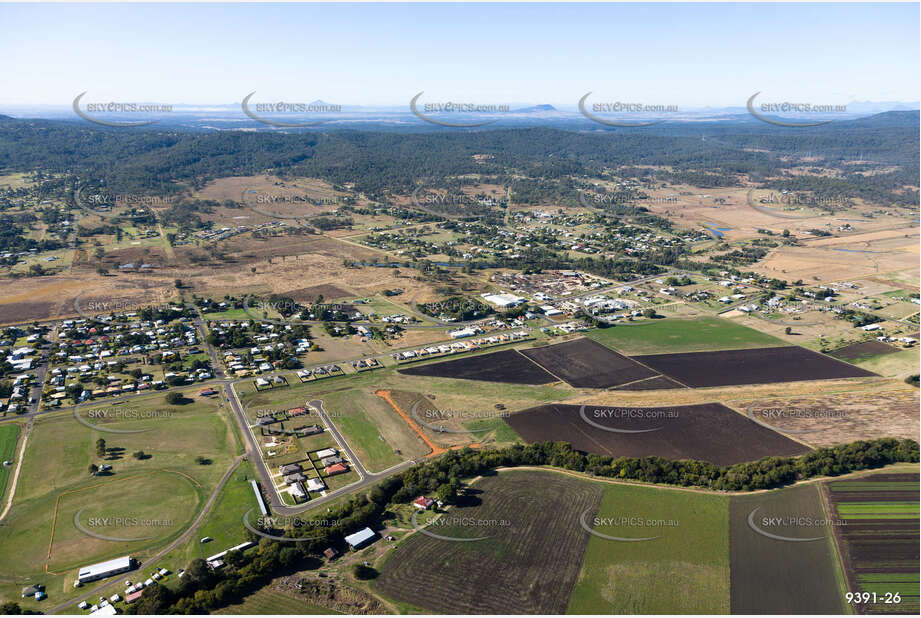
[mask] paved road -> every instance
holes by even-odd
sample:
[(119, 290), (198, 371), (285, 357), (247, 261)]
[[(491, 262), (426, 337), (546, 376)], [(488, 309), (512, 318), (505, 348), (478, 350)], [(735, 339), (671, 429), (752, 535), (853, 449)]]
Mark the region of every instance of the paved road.
[[(224, 486), (238, 466), (244, 460), (244, 456), (238, 456), (230, 467), (225, 473), (211, 494), (194, 521), (184, 533), (159, 552), (147, 559), (141, 567), (146, 567), (150, 565), (154, 565), (172, 551), (189, 540), (210, 510)], [(50, 609), (48, 613), (65, 613), (72, 614), (76, 613), (74, 609), (81, 601), (86, 600), (92, 604), (97, 600), (100, 592), (116, 583), (116, 580), (110, 579), (109, 580), (77, 597)], [(88, 600), (93, 597), (92, 601)]]

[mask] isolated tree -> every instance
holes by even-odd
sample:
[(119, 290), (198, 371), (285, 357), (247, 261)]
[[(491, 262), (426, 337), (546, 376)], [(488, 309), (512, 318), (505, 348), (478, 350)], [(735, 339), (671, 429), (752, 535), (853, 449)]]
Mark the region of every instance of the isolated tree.
[(166, 403), (172, 405), (177, 405), (185, 401), (183, 396), (180, 392), (172, 391), (166, 394), (165, 399)]
[(647, 308), (643, 311), (643, 315), (648, 318), (652, 318), (656, 317), (657, 314), (655, 309), (650, 307), (651, 308)]
[(436, 491), (436, 497), (438, 501), (447, 504), (453, 503), (457, 497), (457, 492), (455, 487), (449, 484), (441, 484)]
[(91, 464), (88, 466), (88, 470), (91, 475), (95, 475), (97, 474), (99, 469), (97, 465), (95, 464)]
[(378, 574), (377, 570), (372, 567), (361, 564), (355, 564), (353, 568), (353, 574), (357, 580), (368, 580), (376, 578)]
[(785, 334), (789, 335), (792, 334), (792, 328), (788, 326), (788, 327), (785, 328)]

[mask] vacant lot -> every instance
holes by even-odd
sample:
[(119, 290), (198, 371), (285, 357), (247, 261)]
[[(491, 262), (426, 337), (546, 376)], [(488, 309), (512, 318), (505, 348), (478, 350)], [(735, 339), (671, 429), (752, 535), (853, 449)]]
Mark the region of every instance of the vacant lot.
[(482, 355), (471, 356), (453, 360), (404, 368), (398, 371), (403, 374), (415, 376), (475, 380), (516, 384), (544, 384), (557, 381), (555, 377), (515, 350), (505, 350), (498, 352)]
[(887, 437), (917, 439), (919, 432), (919, 394), (917, 388), (884, 392), (874, 391), (828, 395), (762, 399), (747, 406), (747, 413), (757, 421), (816, 446), (831, 446), (853, 441)]
[(329, 393), (324, 398), (324, 407), (333, 422), (343, 434), (363, 464), (371, 471), (379, 471), (399, 463), (404, 460), (423, 456), (430, 451), (420, 438), (383, 399), (371, 393), (356, 389)]
[[(823, 509), (820, 491), (814, 483), (789, 489), (745, 496), (733, 496), (730, 501), (730, 524), (731, 610), (733, 614), (840, 614), (845, 612), (843, 579), (832, 541), (833, 526)], [(771, 538), (768, 534), (784, 538)]]
[(590, 537), (578, 523), (583, 511), (596, 514), (603, 492), (598, 484), (571, 478), (552, 472), (512, 470), (482, 479), (473, 486), (480, 492), (470, 498), (476, 506), (456, 507), (446, 512), (444, 525), (430, 525), (428, 529), (438, 535), (457, 539), (487, 537), (476, 541), (445, 541), (416, 531), (389, 556), (374, 587), (386, 596), (437, 613), (512, 614), (564, 614)]
[(782, 347), (744, 350), (730, 350), (710, 352), (650, 355), (637, 357), (637, 360), (681, 383), (693, 387), (709, 387), (859, 377), (870, 377), (876, 374), (815, 352), (798, 347)]
[(598, 343), (586, 338), (582, 338), (543, 347), (525, 349), (520, 352), (554, 375), (561, 378), (573, 387), (580, 388), (602, 388), (619, 385), (655, 376), (655, 372), (650, 370)]
[(655, 455), (672, 459), (697, 459), (720, 465), (727, 465), (773, 455), (782, 456), (798, 455), (808, 451), (807, 447), (766, 428), (719, 403), (653, 408), (644, 408), (590, 405), (583, 406), (556, 404), (541, 406), (513, 414), (505, 421), (529, 443), (551, 440), (569, 442), (578, 450), (602, 455), (639, 457)]
[(628, 324), (590, 331), (586, 336), (628, 355), (659, 353), (670, 353), (768, 347), (787, 345), (782, 341), (758, 331), (722, 318), (706, 317), (695, 319), (668, 319), (653, 320), (636, 324)]
[(857, 606), (859, 613), (895, 613), (918, 614), (919, 608), (919, 474), (891, 474), (881, 473), (850, 480), (829, 482), (824, 484), (826, 495), (834, 513), (848, 524), (835, 529), (845, 566), (849, 590), (881, 594), (898, 592), (902, 601), (896, 606), (881, 602)]
[(841, 360), (849, 362), (858, 362), (868, 360), (877, 356), (899, 352), (899, 348), (877, 341), (866, 341), (848, 345), (837, 349), (829, 353), (829, 355)]
[(729, 612), (729, 499), (724, 496), (637, 486), (607, 485), (598, 514), (585, 519), (595, 532), (620, 538), (654, 538), (649, 541), (619, 541), (591, 535), (579, 578), (570, 600), (568, 614), (725, 614)]

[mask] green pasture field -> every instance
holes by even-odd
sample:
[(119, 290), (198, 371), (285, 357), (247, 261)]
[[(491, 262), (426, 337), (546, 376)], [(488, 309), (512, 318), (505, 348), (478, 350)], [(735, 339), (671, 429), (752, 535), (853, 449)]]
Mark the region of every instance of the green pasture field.
[(585, 336), (627, 355), (670, 353), (787, 346), (782, 340), (725, 319), (710, 317), (693, 319), (663, 319), (646, 321), (638, 324), (622, 325), (588, 331)]
[(615, 541), (592, 535), (583, 560), (581, 573), (569, 601), (568, 614), (724, 614), (729, 612), (729, 499), (723, 496), (648, 487), (608, 484), (597, 514), (587, 520), (594, 531), (619, 538), (653, 538), (647, 541)]

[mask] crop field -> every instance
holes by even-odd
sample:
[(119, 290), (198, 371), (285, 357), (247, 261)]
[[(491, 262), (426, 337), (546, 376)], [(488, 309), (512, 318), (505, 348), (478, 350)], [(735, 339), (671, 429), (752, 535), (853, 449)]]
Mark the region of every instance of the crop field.
[[(919, 474), (878, 473), (865, 476), (858, 479), (825, 482), (824, 489), (832, 511), (848, 524), (835, 529), (844, 564), (850, 591), (876, 593), (879, 601), (855, 606), (859, 613), (873, 614), (884, 613), (917, 614), (919, 610), (919, 487)], [(882, 602), (887, 593), (898, 593), (901, 600), (898, 604)]]
[(778, 347), (772, 348), (638, 356), (636, 360), (683, 384), (693, 387), (708, 387), (861, 377), (872, 377), (878, 375), (866, 370), (800, 347)]
[(697, 459), (723, 465), (755, 460), (767, 456), (792, 456), (807, 452), (809, 448), (758, 424), (721, 404), (712, 403), (694, 405), (652, 408), (593, 405), (584, 406), (557, 404), (541, 406), (513, 414), (505, 421), (526, 441), (531, 443), (549, 440), (570, 442), (576, 450), (604, 455), (638, 457), (655, 455), (672, 459)]
[(12, 461), (15, 466), (15, 455), (20, 429), (18, 424), (8, 422), (0, 426), (0, 500), (5, 496), (6, 485), (13, 466), (7, 466), (1, 464), (5, 461)]
[(814, 483), (767, 493), (730, 497), (730, 601), (732, 614), (840, 614), (846, 611), (843, 578), (834, 547), (832, 529), (840, 522), (826, 515), (823, 507), (820, 490)]
[(241, 602), (229, 605), (212, 613), (216, 615), (303, 615), (338, 614), (333, 610), (311, 604), (302, 598), (298, 598), (289, 594), (279, 592), (270, 587), (266, 587), (244, 598)]
[(557, 381), (555, 377), (516, 350), (505, 350), (497, 352), (399, 369), (400, 373), (413, 376), (461, 379), (518, 384), (545, 384)]
[(521, 353), (551, 373), (576, 388), (601, 388), (619, 385), (655, 376), (655, 372), (590, 339), (582, 338), (548, 346), (524, 349)]
[(635, 355), (657, 353), (671, 353), (770, 347), (788, 345), (781, 340), (723, 318), (704, 317), (695, 319), (675, 319), (653, 320), (636, 324), (618, 325), (610, 328), (590, 330), (585, 336), (627, 355)]
[(647, 487), (610, 484), (605, 487), (601, 504), (596, 515), (585, 518), (593, 531), (620, 539), (652, 538), (647, 541), (618, 540), (591, 535), (577, 582), (569, 602), (568, 614), (725, 614), (729, 612), (729, 499), (724, 496)]
[(516, 614), (565, 614), (573, 587), (579, 575), (584, 553), (590, 537), (578, 522), (584, 512), (595, 513), (601, 503), (602, 489), (598, 484), (571, 478), (552, 472), (511, 470), (483, 478), (474, 484), (477, 493), (470, 497), (471, 506), (454, 507), (442, 516), (446, 524), (429, 524), (427, 531), (457, 540), (436, 538), (417, 531), (408, 537), (384, 562), (374, 588), (387, 597), (439, 613)]
[(905, 388), (900, 390), (841, 393), (826, 395), (760, 399), (746, 406), (746, 413), (757, 421), (815, 446), (831, 446), (858, 440), (886, 437), (905, 439), (917, 439), (920, 430), (918, 409), (921, 404), (918, 389)]

